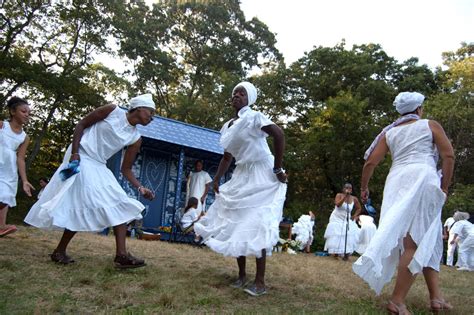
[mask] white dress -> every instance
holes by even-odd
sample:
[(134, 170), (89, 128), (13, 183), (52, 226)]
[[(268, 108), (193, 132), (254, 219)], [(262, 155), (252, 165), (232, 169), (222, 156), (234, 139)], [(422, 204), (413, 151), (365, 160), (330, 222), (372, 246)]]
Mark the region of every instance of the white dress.
[(282, 212), (287, 186), (279, 181), (272, 170), (274, 160), (266, 141), (267, 134), (260, 129), (273, 123), (261, 113), (253, 110), (246, 106), (237, 113), (239, 117), (230, 128), (228, 121), (221, 130), (221, 137), (220, 142), (225, 151), (231, 153), (236, 161), (236, 166), (231, 179), (219, 188), (220, 192), (204, 217), (199, 220), (194, 226), (195, 232), (202, 236), (206, 244), (213, 250), (226, 256), (236, 257), (253, 255), (261, 258), (261, 251), (266, 248), (266, 255), (271, 255), (273, 247), (279, 240), (279, 224), (282, 218)]
[(459, 245), (458, 253), (459, 257), (459, 262), (458, 266), (466, 268), (474, 272), (474, 225), (470, 222), (466, 220), (462, 220), (455, 223), (452, 228), (452, 233), (458, 235), (459, 239), (458, 245)]
[(417, 245), (417, 249), (408, 267), (412, 274), (420, 273), (425, 266), (438, 271), (443, 251), (442, 238), (441, 210), (445, 200), (446, 196), (440, 188), (440, 178), (437, 172), (436, 166), (438, 154), (427, 120), (419, 120), (413, 123), (396, 127), (386, 132), (386, 140), (392, 156), (392, 165), (385, 184), (379, 226), (377, 231), (364, 254), (353, 265), (354, 272), (367, 282), (378, 295), (386, 283), (390, 282), (398, 265), (400, 254), (403, 250), (403, 239), (408, 233)]
[(205, 191), (206, 185), (212, 182), (212, 178), (210, 176), (207, 172), (203, 170), (199, 172), (191, 172), (189, 176), (188, 183), (188, 188), (186, 200), (186, 206), (189, 198), (193, 197), (197, 198), (199, 203), (197, 209), (200, 211), (205, 211), (203, 202), (201, 204), (201, 198)]
[(365, 251), (367, 248), (377, 229), (376, 224), (375, 226), (373, 217), (366, 215), (360, 215), (359, 218), (360, 225), (361, 225), (359, 237), (359, 242), (357, 247), (356, 252), (362, 255)]
[(293, 224), (292, 230), (292, 234), (296, 234), (296, 236), (295, 240), (301, 242), (300, 247), (301, 250), (305, 248), (307, 245), (311, 245), (313, 241), (313, 234), (314, 220), (312, 220), (310, 215), (301, 215), (297, 222)]
[(200, 213), (199, 209), (191, 208), (185, 213), (184, 213), (180, 221), (183, 228), (185, 229), (192, 225), (194, 221), (196, 221)]
[(13, 132), (8, 121), (3, 121), (3, 126), (0, 130), (0, 203), (6, 204), (10, 207), (16, 206), (16, 198), (18, 183), (17, 152), (18, 148), (25, 140), (27, 134), (23, 131), (19, 134)]
[(30, 210), (25, 219), (26, 223), (43, 229), (67, 229), (73, 231), (100, 231), (107, 227), (114, 226), (142, 218), (141, 213), (145, 207), (142, 203), (127, 196), (113, 174), (106, 166), (106, 160), (126, 146), (135, 143), (140, 137), (136, 127), (129, 124), (124, 110), (116, 107), (105, 119), (84, 130), (79, 149), (80, 159), (80, 172), (63, 182), (59, 176), (59, 171), (67, 167), (70, 157), (71, 145), (67, 150), (62, 164), (55, 173), (38, 200)]
[[(359, 229), (356, 223), (351, 218), (351, 213), (354, 206), (354, 202), (348, 204), (344, 201), (341, 206), (335, 208), (331, 214), (328, 225), (325, 232), (324, 237), (326, 240), (324, 250), (331, 254), (352, 254), (356, 249), (359, 238)], [(348, 225), (347, 237), (346, 241), (346, 229)], [(347, 226), (347, 220), (348, 219), (349, 223)]]
[(453, 266), (454, 255), (457, 245), (456, 243), (452, 244), (451, 243), (454, 237), (454, 233), (452, 233), (451, 229), (455, 221), (453, 217), (450, 217), (445, 221), (444, 226), (447, 230), (449, 235), (447, 243), (447, 254), (446, 265), (451, 266)]

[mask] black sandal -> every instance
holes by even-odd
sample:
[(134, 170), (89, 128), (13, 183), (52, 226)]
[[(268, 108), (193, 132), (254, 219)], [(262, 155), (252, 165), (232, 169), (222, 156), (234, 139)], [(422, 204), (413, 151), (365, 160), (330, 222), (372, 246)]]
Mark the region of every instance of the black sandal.
[(115, 267), (119, 269), (139, 268), (140, 267), (146, 266), (145, 262), (143, 259), (137, 258), (128, 253), (127, 255), (116, 255), (115, 260), (114, 258)]
[(58, 263), (67, 265), (75, 262), (70, 256), (66, 255), (66, 253), (62, 253), (55, 251), (50, 255), (52, 261)]

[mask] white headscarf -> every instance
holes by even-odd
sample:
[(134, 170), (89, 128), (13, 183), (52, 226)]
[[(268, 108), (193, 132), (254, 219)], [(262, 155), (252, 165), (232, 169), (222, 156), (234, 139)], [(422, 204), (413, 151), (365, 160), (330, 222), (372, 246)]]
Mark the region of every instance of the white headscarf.
[(403, 115), (404, 114), (415, 111), (417, 108), (421, 106), (425, 98), (423, 95), (417, 92), (400, 92), (396, 97), (393, 103), (393, 104), (398, 112)]
[(155, 109), (155, 103), (154, 103), (152, 98), (152, 94), (149, 93), (147, 94), (140, 95), (130, 99), (129, 105), (130, 103), (129, 109), (132, 109), (140, 107), (145, 107)]
[(257, 90), (253, 84), (249, 82), (243, 81), (235, 86), (232, 92), (232, 97), (235, 91), (238, 87), (242, 87), (246, 90), (248, 99), (248, 103), (247, 105), (249, 106), (255, 103), (257, 99)]

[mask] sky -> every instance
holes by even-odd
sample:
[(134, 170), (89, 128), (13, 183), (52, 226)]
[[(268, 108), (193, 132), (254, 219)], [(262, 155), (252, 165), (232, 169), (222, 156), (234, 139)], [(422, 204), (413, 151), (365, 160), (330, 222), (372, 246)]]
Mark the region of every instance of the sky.
[(351, 0), (241, 0), (241, 7), (247, 20), (256, 17), (267, 25), (272, 32), (276, 33), (277, 47), (284, 57), (287, 65), (302, 57), (315, 46), (333, 47), (345, 39), (347, 49), (351, 49), (353, 44), (364, 44), (373, 43), (380, 44), (387, 54), (401, 62), (411, 57), (418, 57), (421, 64), (426, 64), (433, 69), (442, 65), (442, 52), (458, 50), (462, 42), (474, 42), (474, 0)]

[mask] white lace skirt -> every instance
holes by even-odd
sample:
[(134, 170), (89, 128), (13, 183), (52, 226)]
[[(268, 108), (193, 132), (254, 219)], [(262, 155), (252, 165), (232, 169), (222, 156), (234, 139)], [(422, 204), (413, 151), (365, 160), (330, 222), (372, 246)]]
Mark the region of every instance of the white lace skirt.
[(397, 267), (400, 255), (403, 251), (403, 238), (409, 234), (417, 245), (417, 249), (412, 260), (408, 266), (412, 274), (420, 273), (425, 266), (438, 271), (443, 250), (442, 239), (441, 210), (445, 200), (445, 195), (440, 188), (440, 180), (435, 168), (425, 164), (408, 164), (391, 170), (387, 178), (384, 190), (384, 197), (381, 210), (381, 216), (378, 229), (365, 252), (353, 265), (354, 272), (367, 282), (378, 295), (385, 284), (391, 281)]
[(141, 213), (145, 206), (141, 202), (127, 196), (111, 171), (103, 164), (81, 153), (80, 172), (63, 182), (59, 176), (59, 171), (67, 166), (69, 158), (68, 152), (63, 162), (45, 188), (39, 200), (34, 204), (25, 218), (25, 222), (36, 227), (46, 229), (67, 229), (73, 231), (100, 231), (105, 228), (118, 225), (142, 218)]
[(267, 256), (271, 255), (273, 247), (279, 240), (279, 224), (282, 218), (282, 211), (286, 193), (287, 185), (280, 182), (272, 172), (273, 164), (273, 156), (267, 160), (237, 165), (231, 180), (220, 186), (220, 193), (216, 195), (216, 199), (207, 212), (194, 226), (195, 232), (202, 236), (207, 246), (213, 250), (226, 256), (236, 257), (243, 256), (252, 256), (261, 257), (264, 248)]
[(348, 226), (347, 237), (346, 236), (347, 220), (346, 215), (346, 211), (342, 211), (335, 208), (331, 214), (329, 222), (325, 232), (324, 237), (326, 240), (324, 250), (331, 254), (352, 254), (356, 249), (358, 243), (359, 237), (359, 229), (356, 223), (350, 219), (350, 212), (349, 215), (349, 222)]

